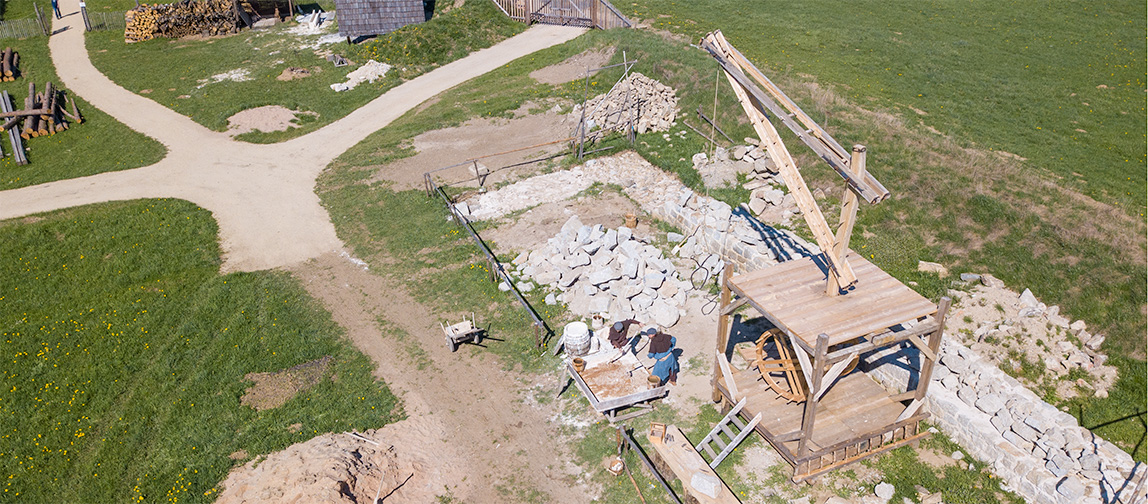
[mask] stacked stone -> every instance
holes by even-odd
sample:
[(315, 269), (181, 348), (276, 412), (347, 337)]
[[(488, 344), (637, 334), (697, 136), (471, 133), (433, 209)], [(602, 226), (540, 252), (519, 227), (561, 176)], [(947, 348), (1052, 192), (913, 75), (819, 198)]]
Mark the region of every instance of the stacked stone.
[(628, 152), (615, 156), (587, 161), (582, 168), (583, 173), (591, 179), (603, 183), (621, 185), (623, 192), (653, 216), (674, 226), (686, 233), (678, 253), (682, 258), (692, 258), (708, 266), (715, 266), (714, 260), (703, 254), (717, 255), (721, 261), (734, 264), (741, 272), (760, 269), (782, 261), (819, 253), (819, 249), (791, 232), (766, 226), (752, 217), (742, 206), (736, 210), (726, 203), (696, 193), (683, 185), (676, 178), (651, 165), (635, 153)]
[[(626, 132), (632, 119), (636, 133), (645, 133), (651, 131), (667, 131), (674, 125), (678, 108), (678, 99), (674, 89), (640, 73), (633, 72), (610, 92), (593, 98), (586, 103), (586, 112), (587, 130)], [(581, 116), (581, 105), (574, 107), (572, 115)]]
[[(925, 405), (937, 425), (974, 456), (991, 464), (994, 472), (1012, 489), (1030, 501), (1063, 503), (1096, 502), (1132, 502), (1131, 490), (1144, 468), (1137, 465), (1126, 452), (1079, 426), (1075, 418), (1040, 399), (1033, 392), (970, 349), (945, 338), (940, 351), (940, 365), (935, 367)], [(909, 377), (909, 369), (921, 361), (916, 349), (895, 347), (866, 358), (870, 374), (888, 387), (902, 392)], [(889, 361), (899, 361), (898, 365), (880, 365)]]
[(658, 248), (635, 236), (630, 228), (605, 229), (602, 225), (584, 225), (573, 215), (563, 226), (560, 232), (541, 249), (518, 255), (513, 261), (516, 273), (559, 290), (560, 294), (547, 296), (546, 303), (566, 302), (572, 312), (582, 315), (604, 314), (609, 320), (637, 319), (643, 322), (651, 322), (670, 328), (678, 322), (691, 284), (679, 278), (675, 265)]

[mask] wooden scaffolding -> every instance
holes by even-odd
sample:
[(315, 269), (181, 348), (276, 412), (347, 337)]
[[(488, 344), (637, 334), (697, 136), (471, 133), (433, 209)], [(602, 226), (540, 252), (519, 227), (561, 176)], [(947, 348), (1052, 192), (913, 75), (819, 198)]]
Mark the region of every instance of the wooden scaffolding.
[[(761, 146), (775, 162), (822, 253), (736, 276), (729, 265), (722, 276), (713, 400), (729, 406), (745, 399), (741, 412), (748, 418), (760, 413), (763, 419), (754, 427), (794, 469), (793, 481), (800, 481), (928, 436), (919, 423), (928, 416), (920, 410), (939, 350), (949, 299), (934, 304), (851, 250), (849, 243), (860, 199), (875, 205), (890, 195), (866, 169), (866, 148), (857, 144), (848, 153), (717, 31), (704, 37), (701, 44), (718, 61), (761, 140)], [(845, 180), (839, 228), (833, 232), (769, 118), (779, 120)], [(914, 390), (893, 395), (863, 372), (852, 372), (860, 355), (908, 341), (919, 349), (922, 359)], [(741, 370), (730, 365), (730, 317), (741, 307), (750, 307), (774, 325), (745, 356), (749, 366)]]

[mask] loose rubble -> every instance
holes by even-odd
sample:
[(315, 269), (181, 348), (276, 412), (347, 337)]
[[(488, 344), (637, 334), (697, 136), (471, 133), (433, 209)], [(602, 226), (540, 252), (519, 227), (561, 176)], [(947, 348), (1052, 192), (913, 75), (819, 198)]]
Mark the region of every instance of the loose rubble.
[(653, 322), (665, 327), (671, 327), (677, 323), (692, 285), (679, 277), (676, 267), (648, 238), (635, 237), (629, 228), (606, 229), (601, 225), (584, 225), (574, 215), (563, 226), (560, 232), (541, 249), (519, 254), (513, 261), (515, 274), (562, 291), (553, 300), (567, 303), (571, 312), (584, 315), (601, 315), (610, 320), (634, 319)]
[(377, 80), (385, 76), (392, 66), (387, 64), (378, 62), (372, 59), (357, 69), (347, 74), (347, 80), (342, 83), (330, 84), (331, 89), (337, 92), (347, 91), (353, 89), (363, 82), (373, 83)]
[[(632, 119), (636, 133), (645, 133), (651, 131), (667, 131), (674, 125), (678, 109), (678, 99), (674, 89), (638, 72), (633, 72), (610, 92), (597, 96), (585, 103), (586, 111), (587, 131), (609, 131), (626, 132)], [(581, 105), (576, 105), (571, 114), (578, 118), (582, 112)]]
[(751, 138), (745, 138), (748, 145), (738, 145), (728, 149), (716, 147), (712, 158), (705, 153), (695, 154), (692, 158), (693, 165), (702, 177), (706, 186), (712, 188), (726, 187), (735, 184), (738, 180), (739, 175), (746, 174), (747, 181), (742, 186), (751, 193), (747, 208), (762, 221), (788, 225), (793, 217), (801, 213), (792, 195), (788, 193), (786, 185), (779, 173), (779, 169), (770, 157), (757, 145), (757, 141)]
[[(1107, 364), (1107, 356), (1100, 351), (1105, 335), (1088, 333), (1086, 322), (1079, 320), (1074, 322), (1059, 313), (1059, 307), (1042, 304), (1027, 288), (1021, 295), (1007, 288), (1001, 281), (990, 275), (975, 275), (975, 280), (965, 274), (974, 284), (970, 293), (954, 291), (951, 295), (956, 301), (947, 320), (947, 333), (996, 365), (1018, 370), (1027, 363), (1037, 363), (1045, 368), (1043, 376), (1051, 378), (1057, 382), (1057, 395), (1062, 398), (1075, 397), (1082, 389), (1091, 395), (1106, 398), (1117, 377), (1117, 369)], [(1087, 370), (1088, 376), (1074, 380), (1063, 380), (1074, 369)], [(1040, 383), (1026, 382), (1032, 388)]]

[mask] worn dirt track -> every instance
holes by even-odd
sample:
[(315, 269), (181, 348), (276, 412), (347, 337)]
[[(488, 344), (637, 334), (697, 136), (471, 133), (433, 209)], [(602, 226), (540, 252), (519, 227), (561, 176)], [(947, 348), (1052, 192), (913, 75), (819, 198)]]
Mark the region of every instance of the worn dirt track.
[[(554, 405), (542, 406), (524, 400), (534, 380), (546, 380), (541, 389), (557, 392), (562, 385), (555, 376), (526, 376), (503, 369), (499, 359), (466, 345), (453, 354), (447, 347), (435, 314), (409, 296), (394, 280), (367, 271), (336, 254), (327, 254), (292, 267), (291, 271), (311, 295), (322, 302), (354, 343), (379, 364), (378, 374), (403, 400), (409, 419), (387, 427), (390, 432), (402, 431), (409, 422), (416, 431), (413, 442), (406, 442), (406, 434), (390, 440), (401, 453), (432, 460), (434, 471), (411, 482), (433, 492), (449, 487), (454, 497), (466, 502), (585, 502), (592, 491), (576, 483), (578, 468), (572, 463), (554, 418), (558, 413)], [(377, 319), (384, 319), (408, 335), (404, 337), (381, 337)], [(424, 351), (423, 359), (413, 359), (410, 344)]]
[(154, 165), (0, 192), (0, 220), (91, 203), (140, 198), (170, 197), (189, 200), (212, 212), (219, 224), (225, 271), (251, 271), (290, 265), (342, 247), (314, 189), (316, 177), (334, 158), (422, 102), (450, 88), (532, 52), (570, 40), (585, 31), (577, 28), (538, 25), (515, 37), (427, 73), (393, 89), (330, 125), (304, 136), (280, 144), (258, 145), (234, 141), (224, 133), (214, 132), (153, 101), (124, 90), (102, 74), (90, 63), (84, 43), (82, 18), (78, 15), (78, 0), (61, 0), (61, 10), (69, 14), (53, 23), (55, 33), (49, 41), (52, 57), (63, 85), (133, 129), (160, 141), (169, 149), (166, 157)]

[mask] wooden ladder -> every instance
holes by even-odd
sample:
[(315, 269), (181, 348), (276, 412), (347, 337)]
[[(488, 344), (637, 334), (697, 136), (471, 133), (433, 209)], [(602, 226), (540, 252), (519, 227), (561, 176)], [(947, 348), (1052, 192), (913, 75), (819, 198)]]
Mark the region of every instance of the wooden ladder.
[[(762, 416), (760, 412), (747, 424), (743, 423), (738, 415), (747, 400), (743, 397), (716, 425), (694, 449), (700, 453), (704, 450), (711, 458), (710, 467), (715, 468), (749, 435), (760, 421)], [(720, 452), (716, 452), (710, 444), (717, 445)], [(729, 439), (728, 443), (722, 438), (721, 433)]]

